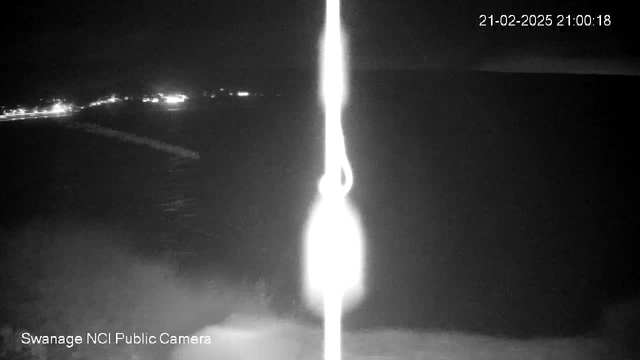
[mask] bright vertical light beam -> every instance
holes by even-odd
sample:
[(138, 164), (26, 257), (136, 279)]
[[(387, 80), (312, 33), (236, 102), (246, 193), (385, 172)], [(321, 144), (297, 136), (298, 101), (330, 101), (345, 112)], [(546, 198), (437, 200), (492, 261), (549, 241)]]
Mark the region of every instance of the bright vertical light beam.
[(345, 65), (343, 37), (340, 20), (340, 0), (326, 0), (326, 13), (325, 26), (322, 42), (321, 67), (321, 93), (325, 111), (325, 172), (319, 183), (320, 199), (315, 203), (307, 228), (305, 250), (305, 281), (307, 301), (314, 310), (321, 312), (324, 318), (324, 360), (341, 360), (341, 321), (342, 313), (359, 300), (363, 294), (362, 275), (363, 254), (361, 228), (357, 214), (347, 200), (346, 196), (353, 183), (352, 171), (347, 158), (341, 121), (341, 112), (345, 97)]
[(324, 37), (322, 66), (323, 86), (322, 92), (324, 101), (326, 106), (340, 109), (344, 98), (344, 60), (340, 18), (340, 7), (339, 0), (327, 0), (326, 7), (326, 13)]
[(337, 193), (340, 183), (341, 172), (340, 151), (345, 146), (340, 146), (341, 128), (341, 111), (344, 94), (344, 69), (342, 49), (340, 18), (340, 5), (339, 0), (326, 0), (325, 27), (322, 54), (322, 93), (325, 109), (325, 176), (320, 190), (327, 196), (331, 193)]
[[(326, 12), (325, 27), (322, 50), (322, 97), (325, 108), (325, 174), (321, 182), (320, 192), (325, 196), (344, 196), (349, 191), (352, 184), (352, 175), (350, 165), (347, 160), (341, 121), (341, 114), (343, 103), (345, 99), (345, 66), (341, 24), (340, 19), (340, 0), (326, 0)], [(342, 174), (345, 178), (344, 185), (342, 181)]]

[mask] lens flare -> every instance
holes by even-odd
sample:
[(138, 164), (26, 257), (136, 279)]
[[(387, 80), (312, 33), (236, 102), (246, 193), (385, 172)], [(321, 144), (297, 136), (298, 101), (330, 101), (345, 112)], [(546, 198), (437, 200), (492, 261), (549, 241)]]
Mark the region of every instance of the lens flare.
[(360, 220), (356, 210), (345, 197), (326, 198), (322, 196), (314, 205), (308, 222), (305, 236), (304, 257), (306, 265), (305, 274), (305, 295), (307, 303), (314, 312), (319, 315), (323, 315), (324, 297), (324, 291), (330, 288), (335, 288), (341, 299), (343, 312), (349, 311), (357, 304), (364, 294), (364, 240)]
[(321, 68), (321, 94), (325, 109), (325, 172), (319, 183), (320, 198), (314, 205), (305, 236), (305, 294), (307, 303), (311, 309), (324, 316), (324, 360), (341, 360), (341, 317), (343, 312), (352, 308), (363, 296), (363, 240), (360, 223), (357, 213), (345, 197), (353, 185), (353, 174), (347, 157), (341, 121), (341, 113), (345, 95), (345, 66), (339, 0), (327, 0), (325, 26), (322, 42)]

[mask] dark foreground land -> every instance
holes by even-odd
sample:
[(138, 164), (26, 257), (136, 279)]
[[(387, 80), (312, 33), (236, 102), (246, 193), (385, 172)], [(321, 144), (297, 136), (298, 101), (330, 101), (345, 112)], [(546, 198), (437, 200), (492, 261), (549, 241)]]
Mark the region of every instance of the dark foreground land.
[[(355, 186), (350, 195), (360, 211), (367, 238), (367, 298), (344, 322), (349, 329), (393, 328), (450, 330), (482, 335), (518, 338), (576, 336), (601, 331), (603, 308), (638, 289), (638, 271), (628, 250), (637, 234), (637, 180), (633, 166), (633, 112), (636, 99), (625, 89), (638, 81), (628, 78), (587, 76), (443, 73), (384, 73), (354, 76), (344, 117), (348, 152), (354, 168)], [(120, 249), (147, 261), (169, 258), (177, 275), (187, 279), (234, 278), (253, 284), (264, 278), (271, 308), (290, 315), (298, 310), (301, 235), (322, 169), (322, 114), (312, 81), (306, 91), (296, 91), (268, 101), (220, 106), (193, 106), (172, 112), (114, 107), (82, 112), (60, 123), (45, 119), (0, 124), (3, 201), (0, 215), (6, 252), (29, 257), (33, 250), (22, 251), (17, 239), (43, 239), (58, 244), (81, 233), (81, 238), (106, 237)], [(100, 125), (197, 151), (199, 159), (180, 158), (152, 148), (69, 128), (65, 123)], [(181, 331), (193, 331), (220, 318), (190, 316)], [(14, 255), (4, 257), (3, 270), (16, 275), (24, 264)], [(3, 296), (3, 314), (15, 310), (11, 303), (30, 291)], [(30, 280), (10, 275), (3, 278), (5, 289)]]

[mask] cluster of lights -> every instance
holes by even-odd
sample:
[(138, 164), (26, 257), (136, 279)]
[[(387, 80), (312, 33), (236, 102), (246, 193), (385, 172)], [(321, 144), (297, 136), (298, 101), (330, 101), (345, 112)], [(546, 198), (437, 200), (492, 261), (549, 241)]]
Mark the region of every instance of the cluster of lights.
[(14, 109), (4, 110), (4, 114), (5, 116), (16, 115), (21, 115), (26, 114), (26, 109), (22, 108), (16, 108), (18, 109)]
[(66, 112), (70, 110), (70, 108), (68, 105), (64, 105), (61, 103), (55, 103), (57, 104), (53, 105), (49, 111), (53, 113), (62, 113)]
[(65, 104), (61, 102), (58, 102), (53, 105), (45, 109), (35, 108), (29, 109), (22, 107), (18, 107), (14, 109), (6, 109), (3, 111), (3, 115), (0, 115), (0, 118), (13, 117), (22, 115), (30, 117), (34, 117), (52, 115), (58, 115), (67, 113), (72, 111), (71, 105)]
[[(204, 93), (204, 97), (214, 98), (219, 97), (235, 97), (233, 96), (242, 97), (256, 96), (259, 94), (251, 93), (248, 91), (235, 91), (231, 89), (227, 88), (219, 88), (217, 92), (218, 93), (209, 93), (209, 91), (205, 91)], [(260, 94), (261, 97), (264, 94)]]
[(109, 97), (105, 99), (105, 98), (99, 100), (94, 102), (92, 102), (88, 105), (91, 107), (98, 106), (102, 105), (115, 103), (122, 100), (118, 98), (114, 95), (113, 95)]
[[(140, 100), (144, 103), (165, 103), (170, 104), (183, 103), (188, 97), (182, 94), (168, 94), (159, 93), (152, 95), (144, 95)], [(125, 100), (133, 100), (133, 97), (125, 96), (122, 100), (114, 95), (111, 96), (107, 98), (103, 98), (97, 101), (91, 103), (88, 105), (92, 107), (95, 106), (106, 105), (111, 104)]]
[(189, 98), (185, 95), (181, 94), (168, 94), (166, 95), (162, 93), (158, 93), (157, 95), (151, 96), (143, 96), (142, 102), (147, 103), (158, 103), (163, 102), (169, 104), (173, 104), (182, 103)]
[[(41, 107), (31, 108), (19, 107), (11, 109), (7, 109), (3, 106), (0, 110), (0, 117), (5, 118), (9, 116), (13, 117), (22, 115), (30, 117), (36, 117), (37, 115), (64, 114), (73, 110), (72, 106), (66, 104), (66, 100), (59, 98), (48, 99), (49, 104), (54, 103), (44, 109)], [(159, 93), (151, 95), (145, 95), (141, 98), (136, 98), (144, 103), (153, 103), (176, 104), (184, 103), (188, 98), (185, 94), (175, 93), (168, 94)], [(219, 88), (219, 91), (212, 93), (205, 91), (205, 97), (215, 98), (217, 96), (241, 97), (260, 96), (264, 96), (264, 94), (254, 93), (247, 91), (235, 91), (229, 88)], [(95, 101), (89, 103), (87, 107), (94, 107), (112, 104), (120, 102), (124, 100), (134, 100), (133, 97), (127, 96), (120, 98), (115, 95), (111, 95), (102, 97)], [(84, 109), (84, 107), (78, 107), (78, 109)], [(44, 102), (44, 99), (39, 100)]]

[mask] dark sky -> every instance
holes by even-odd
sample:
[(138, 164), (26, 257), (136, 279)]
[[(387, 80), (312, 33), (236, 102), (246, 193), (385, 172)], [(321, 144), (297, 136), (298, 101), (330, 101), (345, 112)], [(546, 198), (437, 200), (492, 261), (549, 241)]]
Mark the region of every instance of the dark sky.
[[(199, 78), (204, 74), (242, 68), (257, 69), (296, 68), (317, 69), (318, 44), (324, 13), (324, 2), (307, 0), (257, 1), (194, 1), (143, 0), (139, 1), (113, 1), (5, 2), (0, 10), (3, 15), (2, 64), (5, 70), (4, 95), (17, 88), (54, 87), (64, 84), (107, 84), (125, 79), (141, 79), (145, 81), (161, 81), (168, 77)], [(513, 71), (613, 72), (638, 73), (637, 68), (628, 57), (634, 55), (632, 17), (625, 7), (609, 2), (586, 2), (576, 5), (552, 1), (515, 3), (502, 0), (463, 1), (415, 1), (343, 0), (343, 17), (349, 36), (351, 66), (357, 69), (443, 67), (455, 67)], [(561, 32), (556, 28), (530, 31), (521, 29), (494, 30), (478, 27), (480, 14), (503, 14), (611, 14), (613, 26), (605, 31), (594, 29), (577, 32)]]

